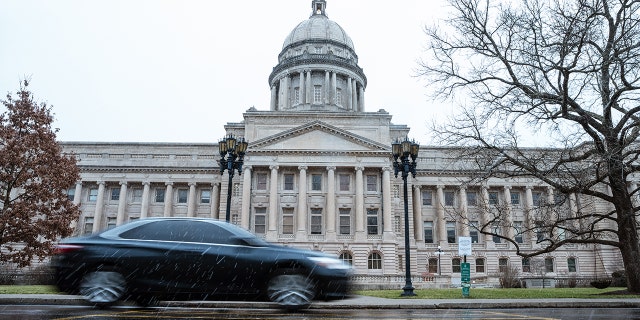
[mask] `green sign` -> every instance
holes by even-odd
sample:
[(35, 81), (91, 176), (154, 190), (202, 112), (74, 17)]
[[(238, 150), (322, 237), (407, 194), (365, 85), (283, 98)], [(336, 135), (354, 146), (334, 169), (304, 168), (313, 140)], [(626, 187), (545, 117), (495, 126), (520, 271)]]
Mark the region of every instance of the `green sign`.
[(470, 287), (470, 263), (461, 263), (461, 279), (462, 293), (464, 298), (465, 298), (469, 297)]

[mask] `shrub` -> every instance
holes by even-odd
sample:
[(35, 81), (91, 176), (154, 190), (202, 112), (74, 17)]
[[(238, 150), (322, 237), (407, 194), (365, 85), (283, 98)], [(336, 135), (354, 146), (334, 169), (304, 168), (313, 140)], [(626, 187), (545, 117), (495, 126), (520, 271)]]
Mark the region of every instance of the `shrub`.
[(610, 286), (612, 281), (611, 279), (597, 279), (590, 282), (591, 286), (592, 286), (598, 289), (602, 289), (606, 288)]
[(498, 274), (501, 289), (502, 288), (521, 288), (521, 282), (519, 276), (519, 269), (512, 266), (508, 266), (504, 271)]
[(626, 275), (624, 270), (619, 270), (612, 273), (612, 277), (611, 286), (616, 287), (625, 287), (627, 286)]

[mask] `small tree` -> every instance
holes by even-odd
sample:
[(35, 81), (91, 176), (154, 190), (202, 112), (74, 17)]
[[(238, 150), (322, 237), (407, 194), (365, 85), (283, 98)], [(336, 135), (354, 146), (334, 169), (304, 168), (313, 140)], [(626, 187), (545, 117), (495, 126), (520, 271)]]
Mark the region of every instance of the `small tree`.
[(68, 199), (66, 192), (79, 178), (79, 171), (74, 157), (62, 154), (62, 149), (56, 140), (56, 130), (51, 127), (53, 120), (51, 109), (45, 103), (37, 104), (34, 100), (32, 94), (27, 90), (28, 82), (24, 81), (19, 90), (15, 99), (9, 93), (2, 103), (7, 109), (0, 116), (0, 263), (14, 263), (21, 267), (30, 265), (34, 257), (41, 259), (51, 254), (52, 244), (61, 237), (69, 236), (72, 232), (71, 223), (79, 217), (79, 208)]

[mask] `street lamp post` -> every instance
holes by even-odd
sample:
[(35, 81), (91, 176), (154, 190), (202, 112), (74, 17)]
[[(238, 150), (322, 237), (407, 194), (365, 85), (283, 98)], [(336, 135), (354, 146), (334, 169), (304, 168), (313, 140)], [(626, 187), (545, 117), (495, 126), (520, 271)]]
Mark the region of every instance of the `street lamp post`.
[(437, 250), (436, 253), (438, 256), (438, 275), (441, 275), (441, 265), (440, 261), (442, 252), (441, 246), (439, 245)]
[(411, 279), (409, 237), (409, 224), (408, 203), (407, 178), (410, 172), (415, 179), (416, 171), (416, 160), (420, 146), (414, 141), (409, 141), (406, 137), (404, 141), (395, 140), (392, 144), (393, 162), (395, 178), (397, 178), (399, 172), (402, 172), (402, 177), (404, 185), (404, 228), (405, 250), (405, 285), (401, 296), (415, 296), (414, 289)]
[(232, 179), (234, 175), (234, 170), (238, 170), (238, 175), (241, 175), (243, 160), (248, 144), (243, 138), (237, 139), (232, 135), (229, 135), (219, 141), (219, 152), (221, 157), (220, 162), (220, 174), (222, 175), (226, 169), (229, 175), (228, 182), (228, 190), (226, 208), (226, 222), (230, 222), (230, 209), (232, 190)]

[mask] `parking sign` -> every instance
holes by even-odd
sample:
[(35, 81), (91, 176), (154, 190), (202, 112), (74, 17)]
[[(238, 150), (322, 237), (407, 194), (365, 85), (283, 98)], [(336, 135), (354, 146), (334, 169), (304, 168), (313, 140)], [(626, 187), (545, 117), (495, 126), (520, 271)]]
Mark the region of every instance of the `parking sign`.
[(459, 237), (459, 242), (458, 240), (459, 246), (459, 255), (462, 256), (470, 256), (472, 253), (472, 238), (470, 237)]

